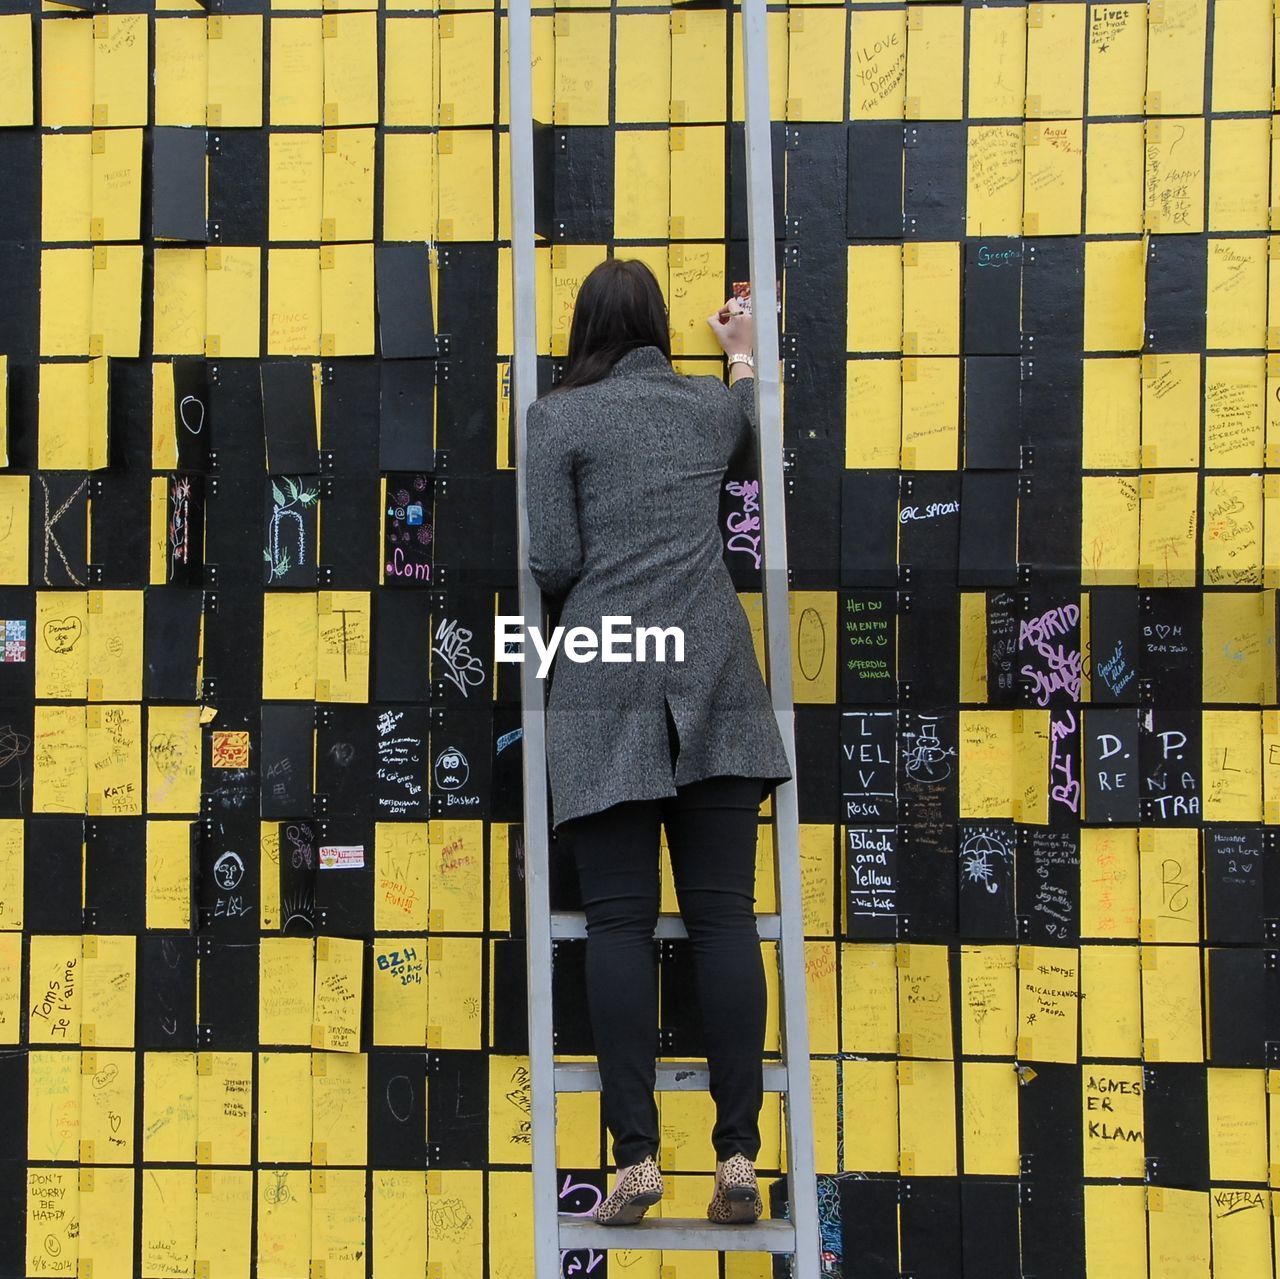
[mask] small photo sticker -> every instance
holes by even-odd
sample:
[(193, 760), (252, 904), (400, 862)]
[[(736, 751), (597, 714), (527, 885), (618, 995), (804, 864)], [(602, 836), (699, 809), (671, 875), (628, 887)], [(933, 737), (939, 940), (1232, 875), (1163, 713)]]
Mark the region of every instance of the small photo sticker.
[(322, 845), (319, 850), (319, 868), (325, 869), (364, 868), (364, 845)]

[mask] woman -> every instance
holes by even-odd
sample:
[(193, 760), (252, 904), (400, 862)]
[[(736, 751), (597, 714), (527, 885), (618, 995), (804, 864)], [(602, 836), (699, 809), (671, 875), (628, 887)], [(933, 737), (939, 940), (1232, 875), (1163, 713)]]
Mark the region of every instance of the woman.
[(603, 644), (606, 617), (628, 620), (632, 627), (680, 628), (685, 647), (640, 660), (573, 660), (562, 647), (552, 669), (547, 714), (547, 747), (554, 829), (573, 849), (587, 922), (587, 994), (602, 1084), (602, 1105), (618, 1169), (615, 1189), (596, 1211), (598, 1222), (621, 1225), (637, 1222), (662, 1193), (655, 1085), (657, 994), (654, 933), (659, 910), (659, 826), (665, 826), (679, 905), (691, 942), (716, 1120), (712, 1136), (718, 1171), (707, 1217), (717, 1222), (755, 1222), (762, 1212), (754, 1167), (760, 1144), (766, 984), (754, 914), (754, 872), (760, 802), (791, 770), (745, 617), (723, 557), (718, 501), (727, 467), (749, 455), (755, 425), (750, 320), (732, 301), (707, 320), (730, 360), (730, 387), (719, 376), (682, 376), (671, 366), (667, 316), (659, 282), (643, 261), (610, 258), (589, 272), (576, 297), (563, 380), (529, 407), (526, 457), (530, 570), (547, 596), (563, 596), (559, 625), (587, 627)]

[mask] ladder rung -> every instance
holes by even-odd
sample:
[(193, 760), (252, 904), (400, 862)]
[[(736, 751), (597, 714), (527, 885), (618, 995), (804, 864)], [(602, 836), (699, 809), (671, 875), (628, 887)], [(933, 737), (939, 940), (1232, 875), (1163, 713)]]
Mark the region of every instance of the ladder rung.
[[(560, 912), (551, 913), (551, 935), (554, 940), (585, 939), (587, 935), (585, 915), (580, 912)], [(655, 937), (665, 939), (687, 938), (687, 932), (679, 915), (665, 914), (659, 916)], [(757, 929), (761, 940), (778, 940), (780, 935), (780, 920), (777, 914), (756, 915)]]
[[(657, 1091), (706, 1091), (710, 1085), (706, 1064), (699, 1061), (657, 1063), (656, 1086)], [(556, 1063), (555, 1070), (556, 1089), (560, 1092), (597, 1092), (601, 1089), (598, 1065), (590, 1062)], [(787, 1067), (781, 1062), (765, 1062), (764, 1067), (764, 1088), (766, 1092), (787, 1092)]]
[(664, 1218), (648, 1216), (635, 1226), (602, 1226), (588, 1218), (558, 1213), (560, 1244), (562, 1248), (679, 1250), (684, 1251), (793, 1253), (794, 1249), (794, 1233), (791, 1221), (783, 1219), (763, 1219), (751, 1225), (718, 1225), (699, 1218)]

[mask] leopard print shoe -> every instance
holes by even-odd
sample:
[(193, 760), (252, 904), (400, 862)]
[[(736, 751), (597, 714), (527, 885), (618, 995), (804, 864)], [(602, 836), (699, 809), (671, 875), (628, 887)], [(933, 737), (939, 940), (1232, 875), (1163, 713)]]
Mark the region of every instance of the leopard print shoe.
[(762, 1216), (763, 1206), (759, 1195), (755, 1170), (751, 1162), (744, 1154), (734, 1154), (717, 1169), (715, 1192), (708, 1206), (707, 1217), (711, 1222), (719, 1224), (748, 1224), (756, 1222)]
[(601, 1225), (622, 1226), (636, 1224), (644, 1215), (648, 1208), (661, 1199), (664, 1187), (662, 1175), (654, 1158), (651, 1156), (629, 1168), (617, 1182), (613, 1191), (596, 1209), (594, 1220)]

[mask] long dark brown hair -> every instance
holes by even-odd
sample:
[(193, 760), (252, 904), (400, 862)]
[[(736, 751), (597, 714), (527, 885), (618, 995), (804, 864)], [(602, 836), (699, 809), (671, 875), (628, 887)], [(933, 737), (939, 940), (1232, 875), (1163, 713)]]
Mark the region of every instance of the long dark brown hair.
[(659, 348), (667, 359), (671, 358), (667, 311), (661, 288), (651, 268), (643, 260), (609, 257), (593, 268), (583, 281), (576, 297), (568, 344), (565, 373), (549, 394), (596, 382), (605, 375), (622, 355), (637, 347), (649, 345)]

